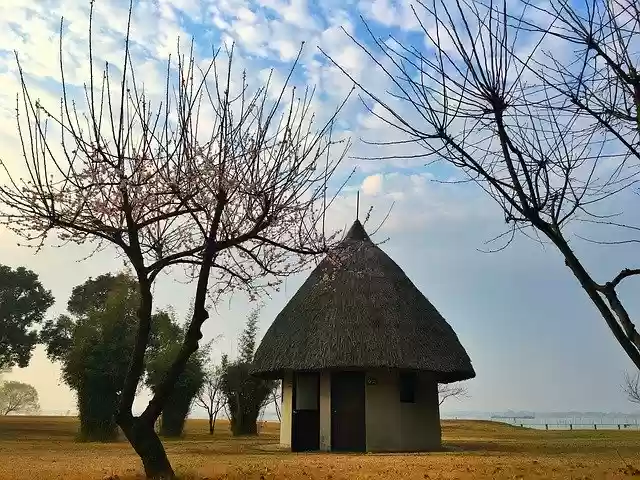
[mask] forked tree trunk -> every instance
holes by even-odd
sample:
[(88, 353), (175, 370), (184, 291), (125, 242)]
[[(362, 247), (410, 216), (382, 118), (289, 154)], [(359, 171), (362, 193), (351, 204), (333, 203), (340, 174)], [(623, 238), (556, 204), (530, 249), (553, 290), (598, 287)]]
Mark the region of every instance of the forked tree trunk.
[(153, 426), (134, 418), (120, 425), (126, 437), (142, 461), (146, 477), (153, 480), (174, 480), (176, 477), (161, 441), (159, 437), (154, 430)]
[(609, 307), (599, 292), (598, 286), (586, 270), (566, 241), (561, 235), (557, 235), (552, 231), (547, 231), (541, 229), (556, 246), (564, 257), (566, 266), (570, 269), (602, 316), (619, 343), (636, 366), (640, 370), (640, 355), (637, 348), (634, 343), (634, 338), (630, 338), (626, 336), (622, 326), (618, 322), (615, 315), (615, 305), (613, 309)]
[(210, 415), (210, 433), (212, 436), (215, 430), (215, 425), (217, 420), (217, 416), (220, 410), (220, 406), (219, 402), (217, 402), (215, 408)]

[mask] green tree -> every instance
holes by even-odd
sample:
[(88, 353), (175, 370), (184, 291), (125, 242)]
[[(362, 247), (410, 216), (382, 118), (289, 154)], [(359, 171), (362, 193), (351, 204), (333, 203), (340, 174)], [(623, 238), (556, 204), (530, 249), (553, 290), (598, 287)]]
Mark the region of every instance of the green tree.
[(33, 327), (42, 323), (45, 313), (54, 304), (54, 299), (50, 291), (44, 289), (37, 276), (33, 271), (20, 267), (14, 269), (4, 265), (0, 265), (0, 369), (10, 368), (14, 366), (26, 367), (30, 361), (33, 349), (38, 342), (38, 336)]
[(39, 410), (38, 395), (37, 390), (31, 385), (16, 381), (8, 381), (0, 384), (0, 414), (5, 415), (12, 413), (31, 413)]
[[(196, 395), (202, 387), (205, 380), (204, 364), (207, 353), (207, 348), (201, 348), (190, 357), (184, 369), (179, 376), (172, 392), (170, 400), (165, 407), (160, 418), (160, 435), (167, 437), (180, 437), (183, 432), (184, 424)], [(148, 351), (146, 385), (155, 393), (157, 387), (161, 384), (179, 352), (185, 334), (184, 330), (168, 312), (158, 313), (153, 323), (150, 344)]]
[(135, 334), (135, 315), (139, 301), (135, 287), (136, 283), (126, 273), (116, 275), (108, 274), (89, 280), (74, 288), (67, 304), (68, 313), (46, 322), (41, 333), (41, 340), (46, 345), (49, 358), (62, 364), (63, 380), (76, 392), (80, 423), (80, 439), (90, 441), (110, 441), (117, 438), (118, 430), (115, 421), (119, 393), (128, 366), (126, 354), (134, 348), (132, 338)]
[(101, 275), (94, 279), (90, 278), (84, 283), (73, 288), (72, 293), (67, 303), (67, 308), (68, 312), (74, 315), (79, 316), (87, 315), (91, 310), (103, 310), (107, 303), (108, 297), (112, 294), (114, 290), (121, 287), (126, 289), (127, 296), (135, 296), (137, 301), (139, 301), (137, 290), (137, 282), (130, 274), (122, 272), (116, 275), (109, 273)]
[[(133, 352), (137, 321), (137, 312), (140, 302), (136, 280), (126, 273), (107, 274), (88, 280), (74, 288), (67, 304), (69, 314), (59, 316), (56, 320), (46, 322), (40, 337), (46, 345), (49, 358), (62, 362), (63, 380), (76, 392), (80, 419), (80, 439), (91, 441), (112, 441), (118, 437), (118, 428), (116, 419), (120, 395), (129, 365), (129, 356)], [(145, 362), (148, 368), (147, 385), (154, 387), (160, 381), (176, 354), (184, 333), (169, 312), (159, 311), (153, 315), (148, 349)], [(189, 362), (179, 382), (176, 395), (163, 418), (162, 433), (168, 436), (179, 436), (194, 394), (200, 387), (203, 375), (197, 354)]]
[(61, 362), (64, 381), (76, 392), (80, 423), (80, 439), (88, 441), (111, 441), (117, 438), (118, 430), (115, 417), (120, 393), (128, 367), (128, 356), (133, 350), (136, 322), (136, 314), (139, 303), (135, 282), (127, 274), (106, 274), (75, 287), (68, 302), (69, 315), (61, 315), (56, 320), (46, 322), (40, 337), (46, 345), (49, 358)]
[(230, 418), (232, 434), (236, 436), (243, 435), (257, 435), (257, 420), (262, 410), (267, 403), (275, 386), (275, 382), (261, 379), (250, 374), (256, 343), (259, 307), (249, 314), (245, 328), (239, 337), (239, 355), (237, 360), (229, 362), (227, 355), (223, 356), (221, 364), (222, 374), (221, 389), (224, 395)]
[(82, 284), (74, 287), (67, 303), (67, 310), (70, 315), (61, 315), (54, 320), (47, 320), (44, 324), (40, 336), (41, 342), (46, 345), (48, 357), (54, 361), (62, 361), (71, 349), (74, 343), (74, 333), (76, 326), (84, 322), (90, 315), (106, 312), (108, 305), (108, 297), (118, 290), (122, 290), (124, 297), (130, 297), (131, 304), (137, 302), (137, 284), (134, 278), (126, 273), (113, 274), (107, 273), (94, 278), (90, 278)]

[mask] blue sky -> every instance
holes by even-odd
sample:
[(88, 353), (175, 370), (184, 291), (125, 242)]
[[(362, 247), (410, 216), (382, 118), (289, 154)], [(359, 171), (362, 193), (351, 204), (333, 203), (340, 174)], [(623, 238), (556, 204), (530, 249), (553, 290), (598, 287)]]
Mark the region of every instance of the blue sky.
[[(432, 182), (433, 176), (449, 175), (449, 169), (426, 168), (420, 160), (358, 161), (352, 158), (345, 160), (342, 175), (355, 166), (358, 170), (337, 203), (330, 222), (337, 228), (349, 227), (355, 216), (355, 191), (361, 191), (361, 212), (374, 205), (369, 229), (376, 227), (393, 203), (392, 214), (375, 238), (388, 240), (383, 247), (453, 326), (470, 355), (478, 376), (468, 383), (471, 398), (451, 402), (444, 409), (498, 411), (510, 408), (543, 411), (586, 410), (633, 411), (620, 388), (624, 371), (633, 368), (555, 250), (519, 236), (509, 248), (497, 254), (480, 253), (485, 241), (504, 230), (503, 216), (497, 206), (479, 189), (466, 185), (444, 185)], [(178, 36), (184, 43), (194, 36), (200, 58), (224, 42), (236, 41), (236, 66), (247, 70), (249, 80), (261, 80), (270, 67), (283, 78), (302, 40), (307, 42), (293, 83), (318, 86), (316, 109), (320, 116), (332, 110), (350, 89), (352, 83), (326, 61), (316, 48), (320, 46), (360, 78), (379, 90), (386, 87), (385, 80), (342, 31), (342, 27), (364, 40), (364, 31), (358, 15), (363, 15), (378, 35), (392, 34), (421, 43), (407, 2), (374, 1), (240, 0), (163, 0), (136, 2), (133, 22), (134, 56), (149, 92), (162, 88), (162, 73), (168, 54), (174, 52)], [(67, 80), (78, 89), (86, 79), (87, 2), (75, 0), (20, 1), (4, 0), (0, 8), (0, 154), (5, 161), (15, 154), (15, 124), (12, 116), (18, 87), (13, 50), (19, 51), (29, 83), (45, 104), (55, 106), (60, 92), (57, 65), (57, 34), (61, 15), (65, 17), (65, 61), (70, 69)], [(89, 247), (48, 248), (38, 255), (17, 246), (9, 231), (0, 231), (0, 262), (13, 266), (24, 265), (37, 272), (59, 301), (50, 314), (61, 311), (73, 286), (92, 276), (123, 267), (110, 251), (78, 263)], [(73, 396), (59, 381), (57, 368), (38, 351), (30, 368), (11, 372), (12, 377), (32, 383), (39, 389), (44, 410), (66, 410), (73, 407)], [(127, 2), (96, 0), (96, 57), (116, 63), (120, 57)], [(235, 352), (236, 340), (250, 307), (243, 296), (237, 295), (220, 303), (205, 328), (205, 340), (221, 334), (215, 352)], [(603, 247), (572, 239), (572, 244), (598, 279), (608, 280), (640, 253), (637, 246)], [(357, 156), (365, 150), (359, 139), (391, 139), (395, 135), (371, 120), (354, 97), (341, 116), (342, 126), (355, 142), (350, 155)], [(168, 276), (157, 285), (158, 298), (184, 315), (194, 289)], [(259, 323), (263, 332), (304, 279), (305, 275), (288, 279), (284, 290), (266, 301)], [(622, 290), (631, 312), (640, 312), (640, 302), (631, 283)], [(638, 197), (622, 196), (616, 199), (616, 207), (627, 208)]]

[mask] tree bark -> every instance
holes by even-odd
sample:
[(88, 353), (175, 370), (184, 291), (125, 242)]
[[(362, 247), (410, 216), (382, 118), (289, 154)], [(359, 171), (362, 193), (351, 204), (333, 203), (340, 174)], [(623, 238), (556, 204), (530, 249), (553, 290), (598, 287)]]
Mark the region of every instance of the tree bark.
[(212, 414), (209, 414), (209, 434), (212, 435), (214, 434), (214, 418)]
[(198, 347), (198, 342), (202, 338), (201, 327), (204, 322), (209, 316), (208, 312), (203, 308), (196, 305), (196, 309), (186, 333), (182, 346), (176, 358), (167, 371), (162, 382), (158, 385), (152, 398), (144, 411), (140, 417), (145, 422), (153, 422), (160, 416), (165, 405), (180, 375), (184, 370), (185, 366), (191, 355), (197, 351)]
[[(273, 394), (274, 398), (274, 401), (276, 412), (277, 417), (279, 422), (282, 422), (281, 413), (281, 406), (280, 408), (281, 397), (274, 392)], [(280, 388), (282, 387), (277, 387)]]
[(142, 461), (146, 478), (154, 480), (175, 480), (176, 477), (161, 441), (159, 437), (154, 430), (153, 425), (143, 422), (136, 418), (131, 418), (130, 420), (119, 423), (126, 437)]
[(232, 432), (233, 436), (253, 436), (258, 434), (257, 420), (246, 420), (241, 423), (236, 423), (235, 428)]
[(640, 353), (634, 344), (634, 338), (629, 338), (618, 321), (615, 315), (606, 303), (604, 299), (599, 292), (599, 286), (591, 277), (574, 253), (564, 238), (548, 228), (540, 228), (561, 252), (565, 259), (565, 263), (572, 272), (596, 307), (599, 311), (618, 342), (638, 369), (640, 369)]
[(257, 427), (258, 413), (256, 412), (248, 412), (240, 411), (237, 415), (235, 420), (232, 425), (232, 436), (252, 436), (258, 434), (258, 425)]
[[(131, 411), (140, 379), (144, 371), (144, 358), (150, 335), (153, 303), (153, 297), (151, 291), (151, 284), (140, 274), (138, 274), (138, 279), (140, 291), (140, 305), (138, 311), (138, 327), (136, 335), (134, 350), (131, 356), (130, 364), (124, 382), (119, 404), (118, 412), (120, 417), (127, 419), (131, 417)], [(153, 422), (158, 418), (159, 414), (153, 419)]]
[(138, 329), (135, 341), (135, 347), (124, 383), (118, 409), (117, 422), (128, 440), (142, 461), (146, 477), (155, 480), (175, 480), (175, 474), (159, 437), (154, 429), (155, 422), (159, 415), (147, 418), (133, 417), (131, 411), (138, 384), (144, 369), (144, 356), (150, 332), (153, 300), (150, 283), (138, 272), (141, 300), (138, 315)]

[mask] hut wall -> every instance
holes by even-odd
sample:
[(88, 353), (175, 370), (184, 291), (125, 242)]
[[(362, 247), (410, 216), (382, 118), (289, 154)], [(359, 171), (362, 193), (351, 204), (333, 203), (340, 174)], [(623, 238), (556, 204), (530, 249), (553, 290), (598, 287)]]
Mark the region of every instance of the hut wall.
[(439, 413), (439, 406), (437, 388), (437, 382), (429, 374), (424, 374), (418, 377), (418, 384), (415, 403), (399, 403), (400, 411), (401, 451), (415, 451), (436, 450), (441, 447), (441, 429)]
[(293, 383), (293, 375), (290, 373), (286, 373), (282, 383), (282, 400), (281, 411), (280, 440), (280, 444), (283, 446), (291, 447), (292, 417), (292, 405)]
[(320, 406), (320, 451), (331, 451), (331, 376), (329, 372), (321, 372), (320, 377), (319, 408)]
[(415, 451), (434, 450), (440, 448), (441, 442), (441, 434), (437, 388), (437, 384), (431, 376), (423, 374), (418, 377), (415, 399), (415, 403), (400, 403), (400, 385), (398, 372), (392, 371), (370, 371), (367, 376), (366, 397), (366, 439), (368, 451)]

